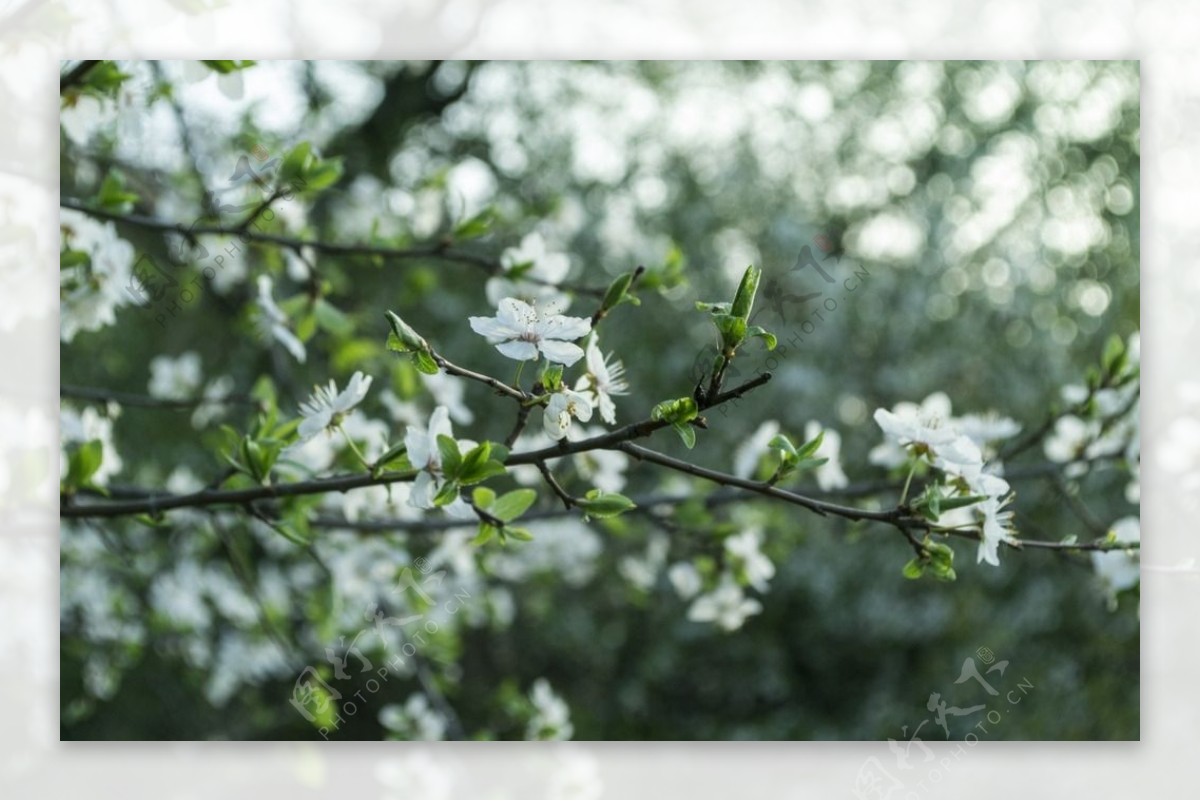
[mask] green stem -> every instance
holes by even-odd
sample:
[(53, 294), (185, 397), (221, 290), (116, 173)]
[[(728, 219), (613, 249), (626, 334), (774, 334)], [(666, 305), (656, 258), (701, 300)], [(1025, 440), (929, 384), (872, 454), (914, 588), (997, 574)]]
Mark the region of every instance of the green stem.
[(906, 502), (912, 479), (918, 463), (916, 459), (914, 459), (911, 466), (905, 481), (899, 503), (902, 507)]
[(340, 424), (338, 429), (343, 435), (347, 443), (364, 468), (371, 470), (372, 466), (371, 464), (360, 451), (350, 436)]

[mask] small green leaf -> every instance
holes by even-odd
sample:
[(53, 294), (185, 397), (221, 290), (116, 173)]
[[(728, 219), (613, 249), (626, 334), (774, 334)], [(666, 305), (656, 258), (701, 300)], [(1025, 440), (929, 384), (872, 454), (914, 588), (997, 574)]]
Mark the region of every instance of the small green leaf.
[(694, 447), (696, 440), (696, 435), (694, 429), (686, 423), (677, 422), (673, 422), (672, 427), (678, 435), (685, 446), (690, 450)]
[(698, 414), (698, 408), (694, 399), (690, 397), (684, 397), (659, 403), (652, 409), (651, 418), (656, 421), (665, 421), (673, 423), (684, 423), (696, 418)]
[(140, 199), (137, 194), (126, 189), (123, 177), (118, 170), (110, 170), (105, 177), (100, 186), (96, 199), (99, 205), (103, 208), (119, 211), (127, 211)]
[(577, 501), (578, 504), (588, 516), (603, 519), (617, 516), (637, 507), (634, 502), (620, 493), (607, 493), (597, 489), (593, 489), (587, 493), (585, 498)]
[(469, 543), (475, 546), (482, 546), (491, 540), (498, 531), (495, 527), (488, 523), (481, 521), (477, 535)]
[(824, 434), (823, 429), (815, 438), (807, 442), (798, 449), (796, 454), (798, 458), (803, 459), (813, 456), (819, 449), (823, 442)]
[(537, 494), (533, 489), (523, 488), (508, 492), (498, 498), (490, 511), (494, 516), (507, 523), (519, 518), (536, 500)]
[(496, 494), (491, 488), (480, 486), (474, 489), (472, 493), (473, 504), (482, 509), (489, 509), (496, 500)]
[(562, 379), (564, 368), (562, 364), (552, 362), (542, 371), (540, 381), (547, 392), (556, 392), (561, 386)]
[(609, 285), (601, 305), (602, 310), (608, 310), (614, 308), (624, 300), (633, 278), (633, 272), (627, 272), (619, 276)]
[(388, 338), (387, 347), (391, 350), (403, 353), (418, 351), (425, 351), (429, 349), (428, 343), (409, 325), (393, 312), (388, 311), (384, 314), (391, 328), (391, 334)]
[(486, 207), (474, 216), (459, 223), (453, 230), (453, 239), (466, 240), (478, 238), (489, 232), (496, 218), (496, 211), (491, 207)]
[(695, 305), (696, 309), (700, 311), (708, 311), (714, 314), (729, 314), (732, 304), (724, 302), (714, 303), (709, 303), (697, 301)]
[(783, 435), (776, 435), (768, 444), (768, 448), (781, 451), (785, 455), (791, 457), (796, 457), (797, 453), (796, 449), (789, 439)]
[(777, 339), (775, 335), (760, 326), (750, 326), (747, 330), (747, 336), (753, 338), (762, 338), (767, 349), (773, 351), (777, 345)]
[(919, 579), (923, 575), (925, 568), (921, 561), (914, 557), (914, 558), (907, 562), (903, 568), (903, 576), (909, 579)]
[(730, 314), (715, 314), (713, 319), (722, 340), (723, 347), (729, 351), (736, 350), (745, 339), (748, 328), (746, 318)]
[(750, 265), (744, 273), (734, 298), (730, 313), (735, 316), (747, 319), (753, 306), (759, 283), (761, 272), (757, 267)]
[(457, 481), (451, 480), (447, 480), (433, 499), (435, 507), (441, 507), (451, 503), (459, 497), (459, 486)]
[(452, 478), (458, 478), (464, 461), (455, 438), (440, 433), (437, 437), (437, 442), (441, 458), (442, 473), (446, 476)]
[(531, 541), (534, 539), (534, 535), (528, 529), (519, 527), (510, 527), (506, 526), (503, 531), (508, 536), (520, 541)]

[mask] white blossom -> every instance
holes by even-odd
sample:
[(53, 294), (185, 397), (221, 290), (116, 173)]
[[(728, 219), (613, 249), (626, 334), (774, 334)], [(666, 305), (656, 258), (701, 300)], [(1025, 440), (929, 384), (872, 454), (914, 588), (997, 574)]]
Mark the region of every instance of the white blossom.
[(180, 400), (194, 396), (202, 381), (201, 361), (198, 353), (189, 350), (175, 358), (164, 355), (154, 357), (150, 363), (151, 376), (148, 386), (148, 391), (153, 397), (165, 399)]
[(145, 300), (144, 290), (133, 276), (134, 248), (130, 243), (118, 237), (115, 225), (110, 222), (100, 222), (75, 210), (63, 209), (61, 213), (61, 228), (64, 239), (64, 249), (85, 252), (89, 258), (89, 265), (78, 265), (60, 270), (60, 337), (63, 342), (71, 342), (79, 332), (99, 330), (114, 323), (116, 308)]
[(433, 374), (420, 374), (423, 383), (432, 396), (436, 405), (445, 406), (448, 410), (451, 420), (462, 425), (468, 425), (474, 421), (474, 412), (464, 404), (464, 382), (439, 371)]
[(554, 693), (547, 679), (539, 678), (534, 683), (529, 697), (534, 709), (527, 726), (526, 740), (570, 740), (574, 731), (570, 718), (570, 710), (565, 701)]
[[(1117, 605), (1116, 595), (1120, 592), (1138, 586), (1140, 579), (1140, 551), (1135, 549), (1091, 552), (1092, 565), (1106, 593), (1110, 609), (1115, 609)], [(1116, 521), (1111, 527), (1111, 533), (1119, 543), (1140, 543), (1140, 522), (1138, 518), (1130, 516)]]
[(624, 377), (625, 369), (622, 362), (613, 358), (611, 352), (607, 358), (603, 355), (599, 347), (597, 335), (593, 334), (586, 349), (587, 373), (578, 380), (575, 387), (576, 391), (586, 391), (591, 394), (593, 402), (598, 408), (602, 419), (610, 425), (615, 424), (615, 405), (611, 396), (628, 395), (628, 384)]
[(409, 697), (404, 705), (390, 704), (380, 709), (378, 717), (380, 722), (385, 728), (411, 740), (436, 741), (444, 739), (447, 726), (447, 719), (432, 707), (424, 694), (416, 693)]
[(775, 574), (774, 564), (760, 551), (761, 533), (757, 528), (749, 528), (736, 535), (728, 537), (724, 543), (724, 548), (740, 565), (748, 583), (761, 593), (765, 593), (768, 588), (768, 582)]
[(335, 382), (331, 379), (326, 387), (315, 387), (312, 396), (299, 408), (303, 417), (298, 429), (299, 438), (302, 443), (310, 440), (323, 431), (327, 431), (341, 424), (343, 417), (363, 400), (373, 379), (357, 371), (352, 377), (346, 389), (339, 394)]
[(679, 562), (672, 565), (667, 572), (667, 577), (678, 596), (683, 600), (689, 600), (696, 596), (702, 588), (702, 579), (700, 573), (691, 562)]
[(273, 288), (272, 279), (265, 275), (260, 275), (257, 280), (258, 295), (256, 303), (259, 314), (257, 320), (260, 331), (263, 336), (277, 341), (286, 348), (299, 363), (306, 362), (306, 347), (290, 328), (288, 318), (275, 302), (272, 294)]
[[(409, 503), (416, 508), (427, 509), (434, 508), (434, 500), (445, 481), (442, 469), (442, 456), (438, 441), (439, 436), (453, 437), (448, 408), (439, 405), (430, 416), (428, 428), (409, 425), (404, 439), (409, 461), (413, 468), (420, 470), (412, 486)], [(469, 518), (473, 515), (470, 506), (459, 497), (443, 508), (453, 517)]]
[(1003, 511), (1009, 500), (991, 496), (974, 507), (982, 517), (981, 537), (977, 552), (977, 562), (986, 562), (994, 566), (999, 566), (998, 549), (1001, 543), (1014, 541), (1009, 531), (1012, 511)]
[(733, 580), (728, 574), (724, 574), (717, 588), (695, 599), (688, 610), (688, 619), (699, 622), (713, 622), (725, 631), (733, 631), (741, 627), (747, 618), (762, 611), (762, 605), (756, 600), (745, 597), (742, 587)]
[(779, 423), (774, 420), (767, 420), (760, 424), (758, 428), (740, 445), (734, 450), (733, 469), (734, 474), (740, 478), (751, 478), (758, 464), (760, 459), (767, 449), (771, 440), (779, 433), (780, 429)]
[[(501, 253), (500, 264), (506, 274), (489, 279), (486, 285), (486, 295), (492, 305), (497, 306), (507, 297), (517, 298), (541, 310), (567, 311), (572, 298), (554, 286), (565, 279), (570, 267), (570, 261), (566, 254), (548, 252), (542, 236), (534, 231), (524, 237), (519, 247), (507, 249)], [(514, 269), (520, 273), (512, 276)]]
[(592, 417), (592, 405), (584, 395), (564, 388), (551, 396), (543, 413), (543, 426), (546, 434), (554, 440), (562, 440), (571, 426), (572, 417), (586, 423)]
[(810, 421), (805, 428), (805, 440), (810, 441), (816, 438), (819, 434), (824, 433), (821, 444), (813, 455), (816, 458), (824, 458), (829, 460), (825, 464), (818, 466), (815, 470), (815, 476), (818, 486), (824, 491), (845, 487), (849, 483), (840, 462), (841, 437), (839, 433), (833, 429), (823, 428), (817, 421)]
[[(587, 480), (595, 487), (606, 492), (621, 492), (626, 483), (625, 472), (629, 463), (629, 456), (619, 451), (599, 449), (575, 453), (572, 458), (573, 465), (583, 479)], [(604, 434), (604, 429), (596, 427), (582, 429), (579, 434), (585, 439)]]
[(518, 361), (537, 360), (539, 350), (550, 361), (570, 366), (584, 356), (583, 349), (572, 343), (591, 332), (591, 323), (588, 318), (570, 317), (554, 314), (540, 314), (533, 306), (514, 298), (504, 298), (500, 303), (495, 318), (470, 317), (469, 322), (473, 331), (488, 338), (501, 354)]
[(102, 460), (100, 465), (91, 477), (91, 481), (99, 486), (104, 486), (110, 478), (121, 470), (123, 463), (115, 447), (113, 439), (113, 419), (102, 415), (94, 408), (89, 406), (78, 412), (67, 406), (63, 406), (60, 411), (60, 440), (64, 447), (60, 462), (62, 479), (66, 477), (69, 461), (65, 446), (70, 443), (83, 444), (93, 440), (99, 440), (102, 448)]
[[(882, 409), (875, 412), (875, 420), (889, 436), (869, 453), (868, 459), (873, 464), (888, 468), (900, 467), (908, 458), (908, 445), (927, 436), (947, 442), (955, 438), (952, 431), (936, 433), (951, 417), (951, 404), (948, 396), (941, 392), (935, 392), (923, 400), (920, 405), (909, 402), (902, 402), (895, 405), (890, 413)], [(881, 415), (887, 422), (889, 429), (880, 421)]]

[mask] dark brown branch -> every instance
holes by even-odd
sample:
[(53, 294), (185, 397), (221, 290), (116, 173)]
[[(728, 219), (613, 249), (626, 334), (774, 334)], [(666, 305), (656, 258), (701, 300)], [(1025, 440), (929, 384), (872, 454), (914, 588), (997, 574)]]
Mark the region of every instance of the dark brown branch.
[[(490, 275), (501, 275), (504, 271), (499, 262), (482, 256), (455, 249), (445, 243), (411, 248), (397, 248), (357, 243), (336, 243), (317, 240), (308, 240), (257, 230), (240, 230), (236, 227), (213, 224), (206, 225), (196, 224), (190, 226), (136, 214), (125, 214), (90, 206), (76, 199), (62, 198), (59, 206), (100, 218), (124, 223), (147, 229), (176, 234), (190, 240), (205, 235), (238, 237), (244, 241), (262, 243), (296, 250), (307, 247), (324, 254), (348, 257), (377, 258), (394, 261), (429, 259), (474, 266)], [(581, 294), (602, 296), (604, 290), (564, 283), (558, 284), (526, 275), (522, 280), (538, 283)]]
[(61, 385), (60, 390), (60, 398), (100, 403), (114, 402), (124, 406), (170, 410), (185, 410), (207, 405), (233, 405), (258, 406), (259, 402), (252, 397), (241, 395), (233, 395), (215, 398), (196, 397), (181, 399), (170, 399), (98, 388), (69, 385)]
[(97, 66), (103, 62), (100, 60), (85, 60), (80, 62), (60, 77), (60, 95), (64, 93), (68, 90), (83, 82), (87, 75)]

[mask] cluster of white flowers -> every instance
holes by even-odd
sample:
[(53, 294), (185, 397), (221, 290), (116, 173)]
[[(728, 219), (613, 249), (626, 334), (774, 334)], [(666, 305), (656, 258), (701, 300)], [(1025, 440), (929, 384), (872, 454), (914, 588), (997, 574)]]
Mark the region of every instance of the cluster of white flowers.
[[(1133, 477), (1126, 487), (1126, 498), (1131, 504), (1140, 501), (1140, 417), (1137, 397), (1140, 390), (1139, 382), (1131, 381), (1119, 387), (1108, 387), (1096, 390), (1092, 399), (1091, 413), (1087, 417), (1068, 415), (1059, 418), (1043, 445), (1045, 454), (1052, 461), (1067, 464), (1066, 474), (1075, 475), (1087, 471), (1082, 461), (1116, 455), (1125, 460)], [(1136, 332), (1127, 340), (1125, 352), (1129, 368), (1140, 368), (1140, 337)], [(1063, 387), (1062, 396), (1066, 403), (1076, 406), (1088, 398), (1088, 389), (1080, 384)]]
[(573, 735), (574, 729), (570, 719), (570, 709), (564, 700), (555, 693), (546, 679), (540, 678), (534, 682), (529, 697), (534, 711), (527, 725), (526, 740), (569, 740)]
[(89, 264), (60, 269), (60, 337), (63, 342), (71, 342), (79, 332), (99, 330), (114, 323), (116, 308), (136, 302), (138, 296), (133, 293), (134, 247), (128, 242), (119, 238), (114, 223), (100, 222), (79, 212), (65, 209), (60, 212), (64, 250), (84, 252), (89, 258)]
[(749, 527), (725, 540), (726, 566), (718, 578), (715, 587), (706, 593), (700, 594), (704, 585), (703, 577), (693, 564), (686, 562), (677, 562), (668, 569), (667, 576), (676, 593), (685, 601), (691, 601), (687, 614), (688, 619), (699, 622), (710, 622), (727, 632), (739, 629), (749, 617), (760, 613), (763, 608), (759, 600), (746, 597), (744, 585), (749, 585), (760, 593), (766, 593), (775, 574), (775, 566), (761, 550), (762, 533), (758, 527)]
[(110, 404), (108, 416), (102, 415), (92, 407), (85, 407), (82, 411), (78, 411), (69, 406), (64, 405), (60, 412), (60, 439), (63, 449), (60, 461), (60, 478), (66, 479), (69, 463), (66, 446), (70, 444), (83, 444), (93, 440), (99, 440), (102, 448), (102, 460), (100, 465), (91, 477), (91, 481), (98, 486), (104, 486), (110, 478), (122, 469), (123, 462), (114, 445), (113, 436), (113, 423), (120, 409), (114, 404)]
[[(1093, 567), (1105, 591), (1110, 609), (1115, 609), (1117, 605), (1117, 593), (1138, 586), (1140, 579), (1140, 550), (1131, 549), (1118, 551), (1093, 552), (1091, 556)], [(1112, 536), (1120, 543), (1140, 543), (1140, 522), (1138, 518), (1130, 516), (1116, 521), (1111, 527)]]
[(174, 400), (181, 400), (193, 397), (201, 386), (203, 378), (199, 353), (188, 351), (175, 358), (163, 355), (154, 357), (150, 363), (151, 376), (148, 385), (148, 391), (153, 397)]
[(417, 693), (410, 696), (404, 705), (390, 704), (380, 709), (378, 717), (381, 724), (387, 729), (408, 740), (435, 741), (444, 739), (447, 723), (445, 716), (433, 709), (425, 695)]
[(873, 417), (888, 439), (870, 453), (871, 462), (891, 467), (899, 467), (910, 459), (924, 460), (947, 475), (951, 479), (963, 483), (968, 494), (982, 496), (986, 499), (971, 507), (981, 530), (977, 561), (999, 566), (998, 549), (1002, 542), (1014, 540), (1010, 529), (1012, 513), (1004, 509), (1011, 499), (1009, 484), (998, 474), (999, 465), (986, 465), (983, 449), (1020, 430), (1013, 421), (997, 417), (972, 416), (963, 427), (950, 416), (950, 400), (942, 393), (935, 393), (920, 404), (900, 403), (893, 410), (877, 409)]

